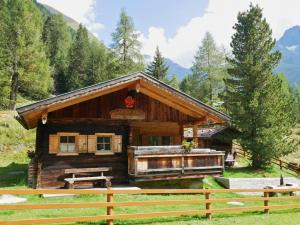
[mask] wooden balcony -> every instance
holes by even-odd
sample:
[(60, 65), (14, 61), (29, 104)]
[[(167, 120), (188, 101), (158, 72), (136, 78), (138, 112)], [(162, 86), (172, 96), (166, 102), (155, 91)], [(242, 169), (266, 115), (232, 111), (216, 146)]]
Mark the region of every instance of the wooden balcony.
[(167, 179), (179, 179), (200, 178), (208, 175), (219, 176), (223, 174), (224, 168), (224, 152), (210, 149), (192, 149), (191, 151), (187, 152), (179, 146), (131, 146), (128, 150), (128, 173), (132, 181), (162, 180)]

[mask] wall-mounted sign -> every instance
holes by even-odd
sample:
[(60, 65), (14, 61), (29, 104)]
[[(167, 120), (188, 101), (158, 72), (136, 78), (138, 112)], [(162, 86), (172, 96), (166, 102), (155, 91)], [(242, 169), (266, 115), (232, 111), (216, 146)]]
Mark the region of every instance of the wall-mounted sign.
[(145, 112), (140, 109), (125, 109), (121, 108), (123, 109), (116, 109), (111, 111), (110, 113), (111, 119), (115, 119), (134, 120), (141, 120), (145, 119)]
[(191, 127), (185, 127), (183, 130), (184, 138), (192, 138), (193, 136), (193, 128)]

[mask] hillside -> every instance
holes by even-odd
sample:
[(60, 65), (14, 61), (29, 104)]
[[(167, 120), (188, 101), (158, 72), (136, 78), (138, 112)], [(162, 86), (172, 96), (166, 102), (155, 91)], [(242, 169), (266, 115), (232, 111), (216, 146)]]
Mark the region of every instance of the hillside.
[(28, 163), (29, 159), (27, 157), (27, 151), (34, 150), (35, 146), (35, 130), (27, 130), (22, 127), (19, 122), (14, 119), (15, 112), (11, 111), (0, 111), (0, 167), (8, 166), (12, 162), (19, 164), (24, 164)]
[[(69, 17), (62, 13), (50, 6), (45, 4), (41, 4), (37, 2), (35, 2), (35, 3), (42, 13), (42, 14), (46, 16), (59, 14), (63, 16), (65, 21), (70, 28), (75, 32), (78, 28), (79, 27), (79, 23), (73, 19)], [(92, 39), (98, 40), (92, 33), (88, 31), (89, 37)]]

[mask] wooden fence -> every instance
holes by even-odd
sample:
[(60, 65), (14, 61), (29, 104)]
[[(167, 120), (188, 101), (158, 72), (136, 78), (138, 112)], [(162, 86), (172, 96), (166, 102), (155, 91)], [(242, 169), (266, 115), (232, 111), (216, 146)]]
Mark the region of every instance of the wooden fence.
[[(300, 196), (289, 196), (271, 197), (270, 193), (288, 192), (289, 193), (300, 192), (300, 188), (294, 189), (152, 189), (130, 190), (116, 190), (110, 189), (106, 190), (62, 189), (12, 189), (0, 189), (0, 194), (15, 194), (19, 195), (40, 194), (103, 194), (107, 196), (107, 202), (69, 203), (59, 203), (31, 204), (27, 203), (7, 205), (0, 205), (0, 210), (18, 210), (51, 209), (74, 208), (85, 208), (106, 207), (107, 211), (106, 215), (88, 216), (77, 216), (71, 217), (51, 218), (27, 219), (18, 220), (0, 221), (0, 225), (14, 225), (59, 223), (82, 222), (106, 220), (108, 225), (112, 225), (114, 219), (126, 219), (149, 218), (165, 217), (185, 215), (206, 215), (207, 219), (212, 219), (212, 214), (216, 213), (263, 210), (266, 214), (272, 209), (291, 209), (300, 208)], [(126, 214), (114, 214), (114, 207), (164, 205), (177, 205), (180, 204), (205, 204), (205, 210), (194, 210), (172, 211)], [(189, 200), (145, 201), (128, 201), (124, 202), (114, 201), (114, 196), (119, 194), (126, 194), (130, 195), (135, 194), (195, 194), (195, 199)], [(261, 206), (244, 207), (216, 208), (212, 207), (214, 203), (225, 203), (229, 201), (240, 201), (244, 202), (255, 201), (262, 202)], [(226, 193), (237, 193), (239, 192), (261, 192), (263, 197), (223, 198), (214, 198), (211, 194)], [(286, 204), (270, 205), (269, 202), (273, 200), (297, 200), (295, 204)]]
[[(275, 158), (273, 158), (272, 161), (272, 163), (279, 166), (282, 171), (283, 167), (285, 169), (295, 173), (299, 175), (300, 175), (300, 166), (298, 164), (287, 162), (283, 160)], [(244, 150), (241, 146), (237, 145), (234, 146), (236, 153), (250, 160), (251, 156), (251, 155)]]

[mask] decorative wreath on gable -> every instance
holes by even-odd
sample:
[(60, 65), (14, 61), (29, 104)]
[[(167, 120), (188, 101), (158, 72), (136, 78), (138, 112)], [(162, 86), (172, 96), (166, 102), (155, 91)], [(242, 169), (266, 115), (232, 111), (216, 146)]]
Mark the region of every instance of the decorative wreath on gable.
[(133, 108), (135, 104), (135, 100), (132, 96), (128, 96), (124, 99), (124, 103), (126, 107), (127, 108)]

